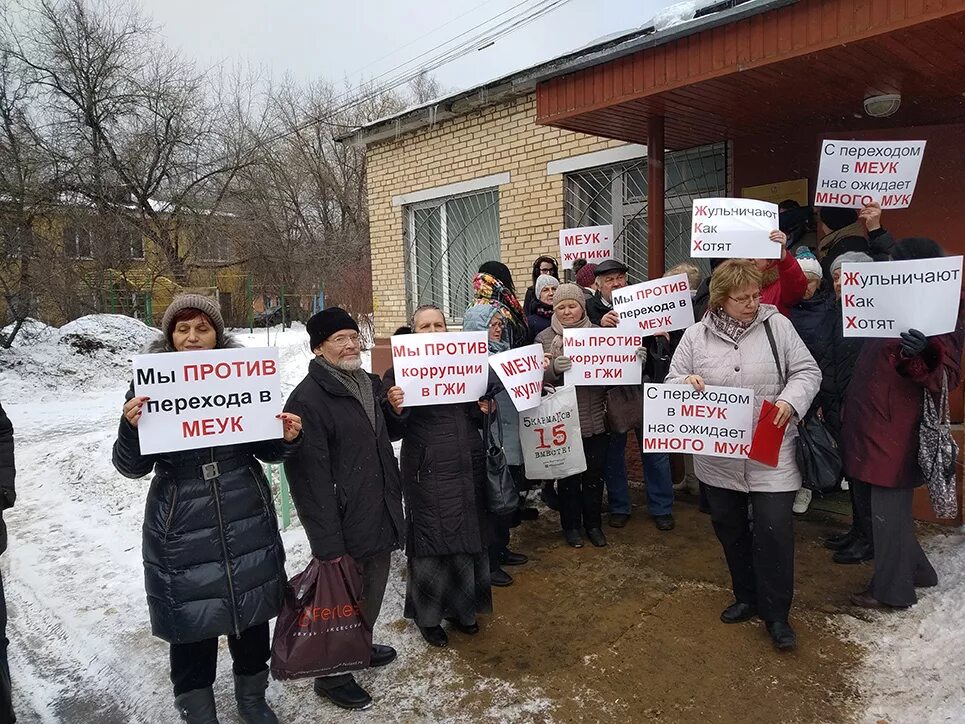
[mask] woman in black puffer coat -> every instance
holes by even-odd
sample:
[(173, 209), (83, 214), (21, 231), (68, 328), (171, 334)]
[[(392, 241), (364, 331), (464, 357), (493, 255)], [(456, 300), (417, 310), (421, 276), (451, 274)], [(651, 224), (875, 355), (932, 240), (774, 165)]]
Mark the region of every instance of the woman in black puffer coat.
[[(390, 369), (383, 379), (392, 413), (404, 431), (400, 459), (407, 518), (406, 556), (409, 562), (404, 616), (415, 621), (425, 640), (433, 646), (447, 646), (448, 636), (441, 624), (445, 620), (460, 631), (470, 635), (478, 632), (477, 614), (492, 612), (490, 566), (487, 545), (492, 536), (488, 528), (485, 503), (486, 457), (480, 430), (484, 421), (482, 408), (494, 403), (487, 402), (406, 407), (402, 390), (395, 385), (394, 370)], [(447, 328), (443, 313), (431, 304), (418, 308), (413, 317), (412, 331), (416, 333), (446, 332)]]
[[(269, 485), (256, 459), (279, 463), (301, 443), (301, 422), (298, 416), (283, 412), (284, 438), (247, 444), (145, 455), (140, 452), (138, 425), (145, 397), (136, 397), (130, 388), (113, 451), (113, 465), (122, 475), (134, 479), (155, 471), (146, 502), (142, 544), (148, 604), (153, 634), (170, 643), (171, 676), (177, 708), (185, 722), (217, 722), (212, 685), (215, 678), (219, 636), (226, 635), (234, 664), (235, 694), (241, 721), (262, 724), (278, 722), (264, 698), (268, 678), (269, 620), (279, 613), (286, 585), (285, 558)], [(163, 336), (144, 350), (148, 353), (239, 347), (224, 334), (224, 323), (216, 301), (200, 295), (181, 295), (174, 300), (162, 319)]]

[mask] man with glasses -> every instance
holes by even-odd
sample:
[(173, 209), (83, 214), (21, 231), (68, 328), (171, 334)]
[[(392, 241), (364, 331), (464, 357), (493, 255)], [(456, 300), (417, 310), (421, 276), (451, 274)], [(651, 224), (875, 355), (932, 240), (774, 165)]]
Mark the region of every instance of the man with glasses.
[[(383, 405), (388, 405), (379, 378), (361, 369), (361, 342), (358, 325), (344, 310), (333, 306), (312, 316), (306, 325), (314, 358), (309, 364), (308, 374), (290, 395), (285, 409), (301, 415), (306, 443), (285, 464), (293, 499), (315, 557), (325, 562), (348, 554), (359, 564), (362, 574), (362, 616), (373, 628), (380, 611), (389, 572), (391, 551), (399, 548), (404, 535), (401, 480), (390, 437), (400, 437), (393, 416), (384, 416)], [(345, 709), (365, 709), (372, 705), (371, 696), (357, 684), (350, 672), (315, 679), (315, 692)], [(389, 646), (373, 645), (370, 666), (383, 666), (396, 659), (396, 651)]]

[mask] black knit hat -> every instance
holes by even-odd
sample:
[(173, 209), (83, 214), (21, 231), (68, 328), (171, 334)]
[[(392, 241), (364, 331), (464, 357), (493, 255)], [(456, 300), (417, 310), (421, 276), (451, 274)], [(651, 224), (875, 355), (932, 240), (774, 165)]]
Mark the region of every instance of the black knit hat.
[(333, 306), (317, 313), (310, 318), (306, 325), (310, 340), (310, 349), (314, 350), (336, 332), (343, 330), (354, 330), (357, 334), (360, 330), (354, 319), (342, 308)]
[(858, 218), (857, 211), (853, 209), (833, 207), (821, 207), (819, 213), (821, 221), (832, 231), (837, 231), (856, 222)]
[(929, 238), (923, 237), (911, 237), (902, 239), (895, 244), (892, 250), (891, 255), (893, 260), (909, 260), (937, 258), (945, 257), (945, 253), (941, 246), (935, 241)]

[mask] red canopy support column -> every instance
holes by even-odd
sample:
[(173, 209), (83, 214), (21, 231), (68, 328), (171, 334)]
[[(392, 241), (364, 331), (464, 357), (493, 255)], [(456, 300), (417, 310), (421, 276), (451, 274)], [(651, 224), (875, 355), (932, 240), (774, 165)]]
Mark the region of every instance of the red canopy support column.
[(661, 277), (665, 270), (665, 237), (664, 233), (665, 187), (664, 163), (665, 159), (664, 130), (664, 116), (658, 116), (650, 119), (648, 126), (648, 275), (651, 280)]

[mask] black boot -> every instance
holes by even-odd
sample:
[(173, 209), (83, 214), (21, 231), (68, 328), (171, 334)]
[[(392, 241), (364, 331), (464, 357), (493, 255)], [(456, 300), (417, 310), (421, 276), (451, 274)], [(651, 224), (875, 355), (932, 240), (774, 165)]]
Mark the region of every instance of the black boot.
[(267, 703), (265, 697), (265, 692), (267, 688), (269, 671), (265, 670), (257, 674), (245, 676), (234, 674), (235, 694), (240, 720), (246, 724), (278, 724), (278, 719)]
[(775, 646), (779, 650), (790, 650), (796, 647), (796, 635), (787, 621), (767, 621), (766, 626), (767, 630), (770, 635)]
[(835, 563), (844, 564), (855, 564), (872, 560), (874, 557), (874, 550), (872, 545), (862, 538), (859, 538), (850, 546), (836, 552), (832, 558)]
[(195, 689), (176, 696), (175, 701), (181, 719), (189, 724), (219, 724), (212, 687), (201, 689)]
[(369, 694), (355, 681), (353, 676), (349, 676), (349, 680), (341, 685), (330, 688), (326, 687), (325, 678), (316, 678), (314, 682), (314, 690), (316, 694), (329, 700), (341, 708), (351, 710), (360, 710), (369, 708), (372, 704), (372, 700)]
[(474, 621), (473, 623), (467, 625), (462, 623), (456, 618), (447, 617), (445, 620), (451, 624), (454, 628), (463, 633), (469, 635), (476, 635), (480, 630), (478, 623)]
[(830, 550), (836, 551), (844, 549), (852, 545), (860, 536), (859, 531), (854, 526), (844, 533), (826, 538), (824, 542), (824, 547)]
[(758, 614), (754, 605), (746, 603), (736, 602), (732, 604), (721, 613), (720, 618), (723, 623), (732, 624), (748, 621)]
[(564, 539), (569, 546), (576, 548), (583, 548), (583, 542), (579, 530), (575, 529), (568, 529), (563, 531)]
[(600, 528), (591, 528), (586, 530), (587, 537), (595, 547), (603, 547), (607, 546), (607, 540), (603, 532)]
[(435, 647), (444, 647), (448, 645), (448, 637), (444, 629), (440, 626), (425, 627), (419, 626), (420, 632), (426, 642)]
[(373, 644), (370, 662), (370, 667), (379, 667), (387, 665), (396, 659), (397, 653), (395, 649), (387, 645)]

